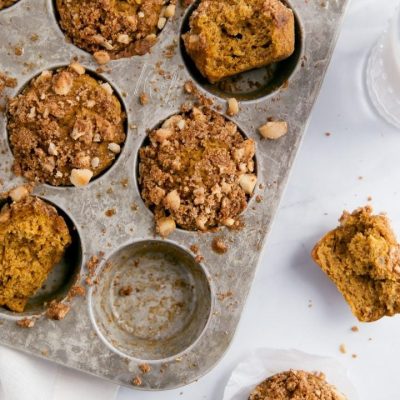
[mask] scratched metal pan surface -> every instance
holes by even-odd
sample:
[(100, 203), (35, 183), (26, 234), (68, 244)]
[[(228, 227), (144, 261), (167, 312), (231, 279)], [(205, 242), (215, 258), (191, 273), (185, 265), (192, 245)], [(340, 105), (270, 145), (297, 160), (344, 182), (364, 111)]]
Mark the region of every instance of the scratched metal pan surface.
[[(0, 343), (81, 371), (131, 387), (133, 377), (141, 376), (141, 389), (152, 390), (170, 389), (190, 383), (205, 374), (220, 360), (231, 342), (253, 280), (260, 254), (332, 53), (347, 0), (289, 0), (297, 19), (296, 52), (290, 59), (278, 65), (252, 72), (217, 86), (206, 84), (196, 71), (181, 46), (180, 35), (187, 27), (188, 16), (196, 4), (185, 10), (178, 6), (176, 14), (159, 34), (159, 40), (150, 54), (117, 60), (109, 63), (110, 71), (99, 76), (110, 83), (125, 105), (128, 118), (126, 142), (118, 159), (110, 169), (83, 189), (38, 185), (34, 193), (54, 204), (65, 217), (73, 233), (73, 246), (21, 316), (0, 308)], [(240, 113), (233, 118), (244, 134), (256, 140), (258, 185), (243, 215), (244, 228), (239, 231), (221, 230), (215, 233), (202, 233), (177, 230), (165, 241), (155, 235), (153, 216), (141, 199), (136, 176), (138, 151), (146, 136), (146, 130), (154, 127), (179, 110), (182, 103), (191, 99), (181, 88), (191, 78), (201, 91), (209, 95), (224, 113), (227, 96), (240, 98)], [(0, 12), (0, 69), (18, 79), (18, 86), (10, 92), (15, 96), (30, 79), (43, 71), (68, 64), (74, 56), (91, 72), (98, 68), (91, 55), (67, 42), (57, 23), (52, 0), (21, 0), (14, 5)], [(71, 311), (63, 321), (56, 321), (40, 318), (32, 329), (21, 329), (15, 320), (44, 313), (43, 301), (64, 298), (76, 279), (83, 281), (86, 274), (85, 266), (88, 259), (100, 251), (106, 253), (97, 273), (97, 284), (91, 287), (86, 297), (73, 299)], [(10, 170), (13, 160), (7, 138), (6, 115), (0, 115), (0, 176), (6, 190), (22, 182)], [(256, 130), (270, 117), (287, 120), (290, 132), (278, 141), (262, 140)], [(224, 239), (230, 250), (221, 256), (211, 250), (211, 243), (216, 234)], [(191, 245), (197, 245), (204, 259), (199, 265), (190, 250)], [(145, 107), (139, 104), (138, 97), (141, 92), (149, 94), (150, 101)], [(124, 297), (119, 293), (124, 284), (134, 290)], [(151, 370), (144, 374), (140, 367), (147, 363)], [(23, 55), (16, 56), (15, 47), (23, 47)], [(117, 213), (110, 217), (105, 212), (113, 208)], [(261, 203), (256, 202), (256, 195), (264, 197)]]

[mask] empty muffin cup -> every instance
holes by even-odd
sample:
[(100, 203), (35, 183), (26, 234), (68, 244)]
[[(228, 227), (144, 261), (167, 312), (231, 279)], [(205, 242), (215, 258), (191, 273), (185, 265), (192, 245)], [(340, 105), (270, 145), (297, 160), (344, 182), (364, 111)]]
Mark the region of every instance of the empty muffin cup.
[(89, 291), (89, 310), (92, 322), (100, 338), (111, 350), (123, 356), (137, 360), (163, 360), (176, 356), (192, 347), (202, 334), (208, 322), (212, 306), (211, 288), (206, 271), (185, 250), (170, 242), (146, 240), (129, 244), (115, 252), (103, 265), (96, 278), (97, 284)]

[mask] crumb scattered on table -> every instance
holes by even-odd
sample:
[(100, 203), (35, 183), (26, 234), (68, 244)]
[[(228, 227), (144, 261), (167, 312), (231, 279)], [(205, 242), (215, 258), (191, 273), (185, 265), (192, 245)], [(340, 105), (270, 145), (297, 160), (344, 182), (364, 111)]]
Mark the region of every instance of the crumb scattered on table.
[(212, 248), (215, 252), (219, 254), (223, 254), (227, 252), (228, 251), (228, 247), (222, 238), (218, 237), (215, 237), (212, 242)]

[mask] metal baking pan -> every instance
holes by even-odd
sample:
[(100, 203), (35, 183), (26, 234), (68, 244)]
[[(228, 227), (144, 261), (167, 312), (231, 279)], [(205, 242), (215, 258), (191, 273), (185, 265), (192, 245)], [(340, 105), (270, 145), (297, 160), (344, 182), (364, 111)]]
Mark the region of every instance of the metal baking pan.
[[(290, 5), (297, 15), (296, 52), (290, 59), (275, 67), (251, 72), (218, 86), (210, 86), (199, 76), (181, 46), (180, 35), (187, 26), (189, 16), (196, 4), (185, 10), (179, 6), (175, 17), (167, 23), (151, 53), (144, 56), (121, 59), (110, 63), (100, 77), (111, 84), (124, 103), (128, 118), (126, 143), (117, 161), (107, 172), (84, 188), (37, 186), (34, 193), (58, 207), (74, 228), (74, 249), (55, 270), (38, 296), (62, 299), (78, 277), (83, 283), (86, 275), (85, 265), (91, 256), (105, 252), (97, 273), (97, 284), (90, 287), (86, 298), (73, 298), (71, 312), (61, 322), (40, 318), (32, 329), (21, 329), (15, 320), (42, 313), (45, 309), (33, 301), (21, 316), (0, 308), (0, 343), (81, 371), (130, 387), (134, 377), (140, 377), (139, 388), (149, 390), (176, 388), (194, 381), (210, 370), (222, 357), (231, 342), (252, 283), (265, 238), (269, 230), (310, 114), (332, 54), (347, 0), (291, 0)], [(226, 110), (226, 96), (240, 99), (240, 113), (233, 118), (244, 134), (255, 139), (258, 181), (256, 191), (243, 215), (244, 227), (241, 231), (230, 231), (224, 228), (215, 233), (202, 233), (177, 230), (165, 241), (155, 235), (153, 215), (141, 200), (136, 173), (138, 151), (146, 136), (146, 132), (179, 110), (182, 103), (191, 99), (183, 92), (183, 84), (191, 78), (200, 90), (212, 98), (217, 109)], [(0, 12), (0, 69), (18, 79), (18, 86), (10, 92), (15, 96), (27, 82), (42, 71), (66, 65), (75, 57), (91, 72), (98, 67), (90, 55), (67, 42), (57, 23), (52, 0), (22, 0)], [(0, 175), (4, 191), (21, 183), (10, 171), (13, 158), (7, 139), (6, 116), (0, 115)], [(290, 132), (278, 141), (262, 140), (256, 130), (271, 117), (287, 120)], [(221, 255), (212, 251), (211, 242), (218, 235), (228, 244), (228, 253)], [(118, 297), (118, 287), (130, 284), (138, 291), (132, 296)], [(192, 245), (197, 245), (204, 259), (199, 265), (190, 249)], [(142, 91), (149, 95), (150, 103), (142, 107), (137, 98)], [(14, 47), (23, 47), (23, 55), (15, 55)], [(109, 218), (105, 212), (113, 208), (117, 212)], [(148, 364), (150, 370), (143, 373), (143, 364)]]

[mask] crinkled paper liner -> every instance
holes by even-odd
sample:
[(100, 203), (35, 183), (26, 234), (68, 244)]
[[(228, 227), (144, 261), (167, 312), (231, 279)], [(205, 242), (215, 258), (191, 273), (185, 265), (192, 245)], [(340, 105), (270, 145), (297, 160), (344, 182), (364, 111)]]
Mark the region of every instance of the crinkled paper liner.
[(278, 373), (292, 369), (312, 372), (316, 371), (324, 373), (328, 382), (332, 385), (349, 400), (359, 400), (356, 390), (348, 378), (346, 369), (336, 360), (331, 358), (312, 355), (295, 350), (278, 350), (262, 348), (253, 351), (236, 367), (231, 376), (225, 389), (223, 400), (247, 400), (252, 390), (265, 379)]

